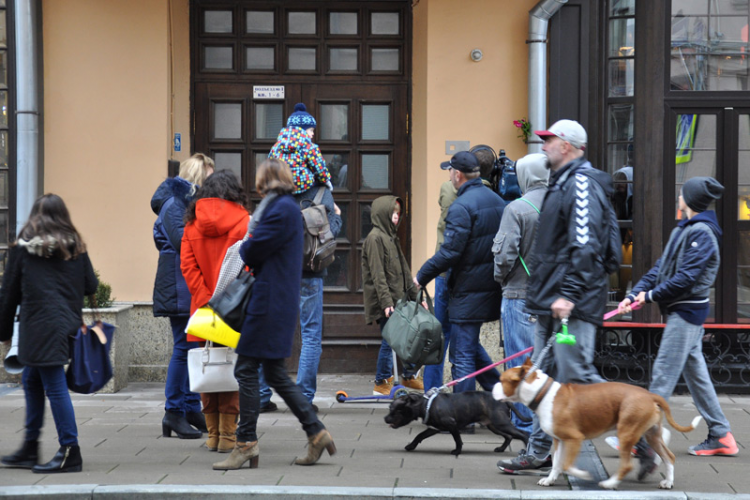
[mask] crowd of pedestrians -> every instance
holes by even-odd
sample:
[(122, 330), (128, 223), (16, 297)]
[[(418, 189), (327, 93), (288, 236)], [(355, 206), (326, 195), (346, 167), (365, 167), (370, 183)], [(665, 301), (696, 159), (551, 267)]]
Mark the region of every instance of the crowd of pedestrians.
[[(228, 170), (215, 171), (212, 159), (198, 152), (180, 165), (179, 176), (163, 181), (150, 202), (157, 219), (152, 230), (159, 257), (153, 300), (153, 315), (169, 317), (174, 343), (166, 379), (163, 435), (195, 440), (207, 433), (206, 450), (230, 454), (212, 466), (217, 471), (259, 466), (260, 451), (257, 427), (259, 413), (277, 409), (270, 397), (275, 390), (297, 418), (308, 438), (307, 455), (294, 461), (299, 465), (314, 465), (326, 449), (331, 456), (337, 451), (331, 435), (318, 417), (314, 401), (323, 334), (323, 283), (327, 271), (302, 269), (304, 230), (301, 210), (317, 199), (324, 207), (334, 237), (342, 228), (341, 211), (334, 201), (332, 179), (313, 137), (317, 123), (302, 104), (297, 104), (266, 160), (257, 166), (254, 187), (262, 199), (250, 216), (247, 195), (237, 176)], [(632, 209), (631, 188), (615, 190), (610, 175), (593, 167), (586, 157), (587, 131), (576, 121), (562, 120), (536, 134), (544, 140), (543, 154), (529, 154), (515, 163), (521, 197), (506, 202), (492, 186), (495, 152), (483, 145), (457, 154), (440, 166), (450, 177), (440, 188), (436, 251), (413, 275), (397, 233), (406, 211), (401, 197), (388, 195), (373, 200), (370, 212), (372, 227), (362, 246), (362, 274), (365, 321), (384, 328), (400, 299), (417, 300), (418, 290), (435, 281), (435, 314), (441, 323), (454, 381), (493, 363), (479, 339), (481, 324), (501, 319), (503, 349), (508, 356), (534, 346), (533, 361), (560, 382), (588, 384), (604, 381), (593, 365), (595, 337), (606, 307), (610, 273), (619, 265), (620, 239), (616, 213)], [(20, 306), (19, 360), (24, 364), (23, 383), (26, 396), (26, 428), (22, 447), (1, 459), (4, 465), (46, 473), (81, 471), (82, 463), (73, 409), (65, 380), (69, 336), (80, 327), (83, 297), (96, 291), (97, 282), (83, 242), (59, 196), (40, 196), (11, 250), (0, 291), (0, 342), (11, 339), (16, 308)], [(626, 313), (636, 304), (657, 302), (667, 321), (649, 390), (669, 399), (681, 373), (709, 427), (708, 440), (689, 449), (693, 455), (736, 455), (739, 451), (710, 381), (701, 348), (710, 290), (718, 272), (721, 231), (710, 204), (721, 197), (724, 188), (713, 178), (693, 178), (684, 183), (678, 203), (685, 216), (671, 235), (662, 257), (619, 306)], [(236, 350), (238, 391), (198, 394), (190, 391), (186, 353), (205, 342), (185, 333), (190, 315), (212, 298), (227, 249), (238, 241), (240, 258), (254, 272), (255, 282)], [(552, 438), (543, 432), (536, 416), (519, 403), (519, 413), (534, 418), (531, 424), (514, 417), (515, 426), (530, 433), (529, 445), (514, 458), (497, 462), (500, 470), (509, 474), (550, 466)], [(425, 367), (422, 382), (418, 366), (403, 362), (399, 383), (414, 391), (443, 386), (443, 363)], [(61, 448), (49, 463), (39, 464), (38, 443), (43, 421), (45, 394), (50, 402)], [(373, 394), (389, 395), (395, 383), (392, 349), (384, 339), (378, 353)], [(455, 385), (454, 391), (491, 390), (499, 378), (495, 368)], [(283, 360), (291, 355), (294, 333), (299, 323), (302, 341), (296, 384), (289, 377)], [(655, 454), (642, 439), (634, 450), (641, 463), (639, 480), (655, 470)], [(564, 319), (577, 338), (575, 344), (553, 343), (554, 348), (541, 360), (542, 349), (559, 330)], [(632, 170), (621, 174), (632, 180)]]

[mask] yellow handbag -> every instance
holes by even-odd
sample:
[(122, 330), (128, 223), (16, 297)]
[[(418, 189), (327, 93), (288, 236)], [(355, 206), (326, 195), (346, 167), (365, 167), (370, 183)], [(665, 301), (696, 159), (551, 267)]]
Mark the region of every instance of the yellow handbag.
[(236, 348), (241, 334), (231, 328), (209, 307), (200, 307), (190, 318), (186, 330), (188, 334), (226, 346)]

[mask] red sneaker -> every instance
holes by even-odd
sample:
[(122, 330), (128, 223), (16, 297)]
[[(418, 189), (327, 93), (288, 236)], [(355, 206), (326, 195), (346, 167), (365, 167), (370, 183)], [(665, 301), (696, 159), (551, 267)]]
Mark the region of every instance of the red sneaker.
[(709, 435), (707, 439), (701, 444), (690, 447), (688, 450), (691, 455), (700, 456), (734, 456), (738, 455), (739, 449), (731, 432), (727, 432), (724, 436), (716, 438)]

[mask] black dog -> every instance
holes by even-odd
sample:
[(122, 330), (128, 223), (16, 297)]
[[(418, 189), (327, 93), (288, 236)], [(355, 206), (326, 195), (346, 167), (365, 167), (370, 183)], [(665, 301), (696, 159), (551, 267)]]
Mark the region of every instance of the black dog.
[[(494, 452), (503, 452), (514, 438), (522, 440), (525, 447), (528, 442), (528, 433), (518, 429), (511, 423), (510, 414), (511, 410), (522, 420), (526, 422), (531, 420), (518, 414), (516, 408), (510, 404), (494, 400), (490, 392), (478, 391), (471, 391), (460, 393), (441, 393), (436, 396), (431, 404), (426, 424), (429, 428), (415, 436), (417, 437), (404, 448), (408, 451), (412, 451), (425, 439), (443, 431), (448, 431), (453, 437), (457, 447), (450, 452), (457, 457), (461, 452), (463, 443), (458, 431), (472, 423), (481, 423), (494, 433), (502, 436), (506, 439), (501, 446), (495, 448)], [(390, 405), (389, 412), (384, 421), (393, 428), (399, 428), (419, 418), (425, 419), (428, 400), (421, 394), (411, 394), (395, 399)]]

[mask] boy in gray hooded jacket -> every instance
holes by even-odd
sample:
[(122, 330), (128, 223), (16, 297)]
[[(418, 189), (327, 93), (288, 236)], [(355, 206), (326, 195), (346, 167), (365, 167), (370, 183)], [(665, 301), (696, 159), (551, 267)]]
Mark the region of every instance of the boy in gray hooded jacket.
[[(525, 312), (525, 302), (528, 273), (523, 259), (528, 256), (533, 244), (539, 214), (547, 189), (549, 173), (546, 154), (534, 153), (519, 159), (516, 163), (517, 176), (523, 196), (507, 205), (504, 211), (498, 231), (494, 239), (492, 249), (494, 256), (494, 279), (502, 285), (503, 294), (501, 312), (505, 356), (510, 356), (534, 345), (536, 322), (536, 316)], [(511, 417), (516, 428), (531, 432), (531, 422), (524, 423), (514, 413)], [(516, 407), (521, 414), (531, 419), (533, 415), (525, 405), (516, 402)], [(520, 357), (506, 362), (506, 369), (521, 365), (524, 360)]]

